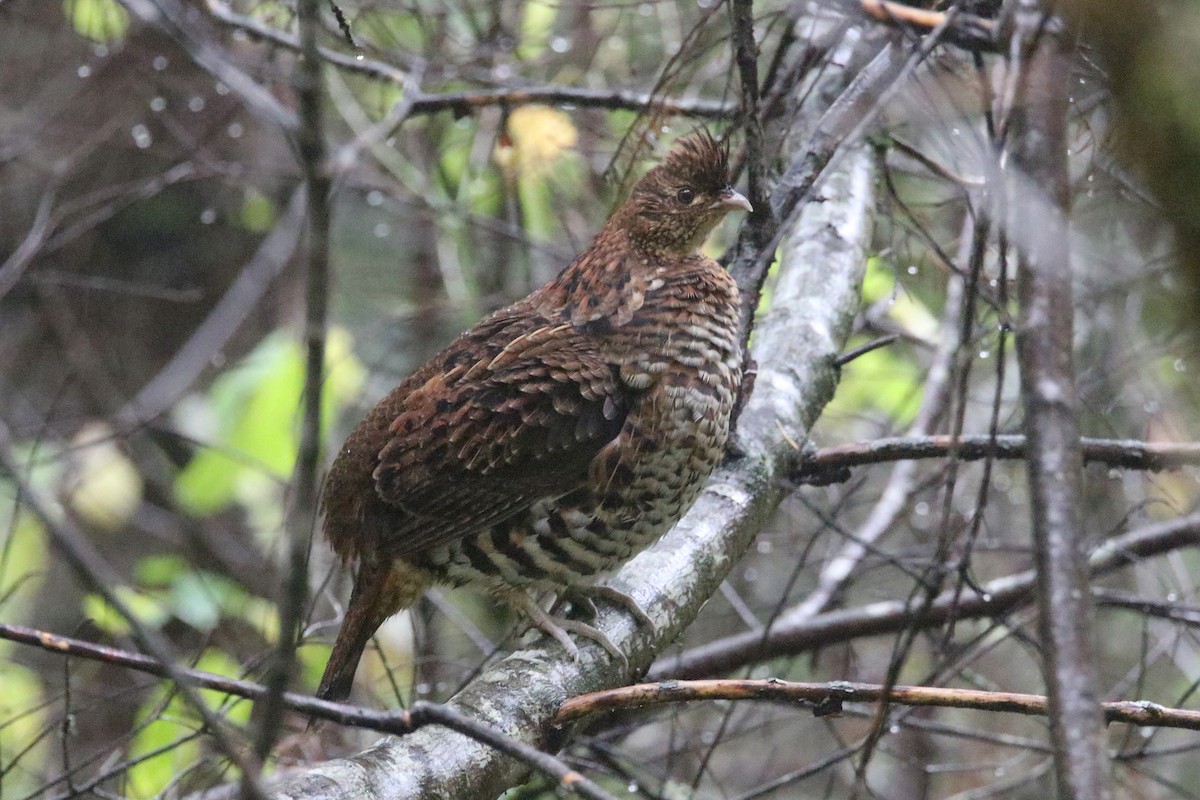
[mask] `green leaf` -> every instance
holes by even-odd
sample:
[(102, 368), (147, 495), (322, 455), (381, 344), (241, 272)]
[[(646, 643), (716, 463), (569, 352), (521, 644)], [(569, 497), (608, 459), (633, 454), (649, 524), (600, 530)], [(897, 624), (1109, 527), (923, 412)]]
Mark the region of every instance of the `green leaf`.
[(145, 557), (139, 560), (135, 567), (134, 573), (137, 581), (140, 585), (159, 586), (168, 586), (180, 576), (188, 572), (191, 568), (186, 561), (177, 555), (155, 555)]
[(129, 28), (129, 14), (117, 0), (64, 0), (63, 6), (65, 15), (80, 35), (99, 43), (107, 43), (123, 38)]
[(534, 59), (544, 52), (547, 40), (552, 29), (557, 15), (558, 3), (544, 2), (540, 0), (533, 0), (525, 3), (520, 42), (517, 49), (517, 56), (522, 59)]
[(240, 217), (240, 225), (248, 231), (256, 233), (266, 233), (272, 229), (276, 221), (278, 214), (275, 204), (271, 200), (256, 189), (250, 188), (245, 192)]
[[(159, 599), (138, 592), (126, 586), (118, 586), (113, 590), (141, 623), (156, 629), (169, 617), (169, 611)], [(83, 612), (98, 628), (112, 636), (128, 636), (130, 632), (129, 622), (122, 616), (103, 598), (95, 594), (87, 594), (83, 600)]]
[(191, 514), (201, 516), (217, 512), (233, 503), (237, 481), (242, 469), (242, 463), (215, 449), (208, 449), (197, 455), (177, 478), (174, 487), (175, 498), (180, 505)]
[(251, 17), (260, 21), (272, 27), (286, 29), (290, 28), (295, 22), (296, 13), (294, 9), (283, 3), (270, 0), (260, 0), (251, 6), (249, 13)]
[[(280, 494), (282, 483), (293, 471), (298, 445), (300, 401), (304, 378), (303, 350), (297, 340), (282, 332), (267, 337), (247, 358), (214, 381), (207, 398), (217, 427), (207, 435), (213, 446), (199, 453), (180, 474), (175, 483), (176, 500), (191, 513), (198, 515), (214, 513), (240, 500), (255, 514), (262, 514), (267, 528), (278, 515)], [(326, 368), (321, 414), (323, 429), (327, 429), (350, 397), (357, 393), (365, 380), (365, 369), (353, 354), (353, 339), (344, 329), (331, 328), (327, 337)]]
[(201, 573), (191, 572), (181, 575), (172, 585), (170, 591), (170, 603), (173, 614), (181, 620), (201, 631), (208, 631), (215, 628), (221, 616), (221, 603), (213, 588)]
[[(919, 408), (922, 396), (922, 374), (916, 364), (892, 348), (879, 348), (855, 359), (843, 368), (841, 380), (834, 398), (825, 412), (826, 417), (842, 414), (857, 415), (870, 410), (882, 412), (897, 426), (904, 426), (911, 422)], [(860, 338), (847, 344), (847, 351), (867, 342), (866, 338)]]
[(867, 260), (862, 287), (862, 295), (865, 303), (872, 304), (886, 297), (894, 291), (896, 283), (894, 271), (891, 265), (876, 256), (872, 256)]
[[(4, 554), (0, 562), (0, 618), (11, 620), (24, 619), (26, 613), (37, 601), (40, 589), (44, 581), (49, 561), (44, 530), (40, 522), (29, 513), (18, 512), (16, 520), (6, 519), (7, 514), (0, 512), (0, 553)], [(0, 480), (0, 495), (11, 498), (16, 494), (8, 485)], [(14, 645), (10, 641), (0, 641), (0, 657)]]
[(318, 687), (326, 665), (332, 653), (332, 646), (327, 644), (305, 642), (296, 650), (301, 672), (301, 686), (308, 687), (314, 691)]

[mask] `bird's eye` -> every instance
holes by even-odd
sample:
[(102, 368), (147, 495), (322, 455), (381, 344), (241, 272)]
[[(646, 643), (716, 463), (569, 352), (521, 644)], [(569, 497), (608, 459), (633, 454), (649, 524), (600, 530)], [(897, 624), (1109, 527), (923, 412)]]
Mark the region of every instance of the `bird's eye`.
[(695, 198), (695, 194), (693, 190), (685, 187), (680, 189), (677, 193), (677, 200), (684, 205), (690, 205)]

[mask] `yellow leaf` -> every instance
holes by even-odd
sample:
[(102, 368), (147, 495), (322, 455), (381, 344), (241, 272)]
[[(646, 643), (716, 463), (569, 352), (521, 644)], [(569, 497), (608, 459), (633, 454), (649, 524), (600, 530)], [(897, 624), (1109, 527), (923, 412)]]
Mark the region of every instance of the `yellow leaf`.
[(92, 525), (107, 530), (118, 530), (131, 518), (141, 501), (143, 489), (143, 481), (135, 466), (118, 448), (108, 427), (98, 422), (84, 427), (75, 437), (71, 456), (72, 466), (68, 471), (67, 502), (77, 515)]
[(510, 153), (497, 152), (497, 161), (502, 164), (508, 159), (519, 176), (540, 176), (551, 170), (562, 155), (577, 144), (578, 135), (569, 115), (563, 111), (542, 105), (529, 105), (513, 110), (508, 121), (508, 132), (512, 142)]

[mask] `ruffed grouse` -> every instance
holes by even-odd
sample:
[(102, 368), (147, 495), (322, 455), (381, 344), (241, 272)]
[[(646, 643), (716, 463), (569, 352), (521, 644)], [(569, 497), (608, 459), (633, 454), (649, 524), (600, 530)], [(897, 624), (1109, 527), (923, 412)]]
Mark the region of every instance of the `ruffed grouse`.
[(386, 396), (349, 436), (331, 468), (324, 490), (325, 535), (342, 561), (358, 564), (352, 595), (318, 694), (327, 700), (347, 697), (364, 646), (382, 622), (417, 599), (429, 584), (476, 585), (494, 594), (577, 654), (568, 629), (612, 647), (602, 633), (580, 622), (550, 617), (532, 595), (549, 590), (567, 597), (594, 594), (634, 601), (592, 582), (656, 540), (686, 511), (723, 453), (741, 374), (737, 288), (730, 275), (698, 249), (714, 226), (731, 210), (752, 208), (728, 183), (728, 150), (704, 132), (681, 139), (662, 163), (643, 176), (586, 249), (555, 280), (469, 329)]

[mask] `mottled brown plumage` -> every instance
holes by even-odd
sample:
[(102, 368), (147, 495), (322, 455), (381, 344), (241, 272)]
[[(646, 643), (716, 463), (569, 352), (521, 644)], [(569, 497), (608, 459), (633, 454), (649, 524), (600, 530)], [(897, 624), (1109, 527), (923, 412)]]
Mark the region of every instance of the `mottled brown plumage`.
[(656, 539), (687, 510), (723, 451), (741, 373), (737, 288), (728, 274), (697, 248), (728, 211), (751, 206), (728, 185), (727, 151), (704, 132), (681, 140), (661, 164), (644, 175), (588, 247), (556, 279), (464, 333), (386, 396), (348, 438), (330, 470), (324, 492), (325, 534), (340, 558), (358, 567), (351, 599), (318, 695), (332, 700), (346, 697), (365, 644), (384, 619), (414, 602), (429, 584), (474, 584), (493, 593), (574, 651), (567, 629), (612, 647), (600, 633), (579, 622), (550, 618), (529, 593), (587, 594), (596, 575), (612, 570)]

